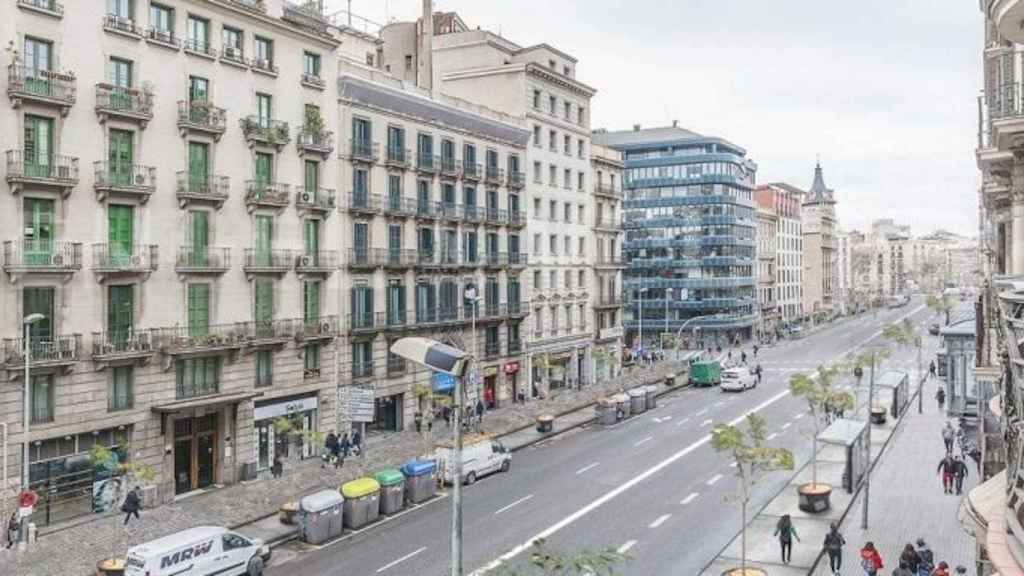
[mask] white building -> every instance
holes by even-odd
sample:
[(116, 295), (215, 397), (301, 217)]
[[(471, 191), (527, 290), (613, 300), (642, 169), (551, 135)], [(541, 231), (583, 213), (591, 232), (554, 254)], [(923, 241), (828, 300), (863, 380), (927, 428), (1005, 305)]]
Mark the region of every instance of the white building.
[(773, 332), (780, 317), (779, 313), (777, 280), (779, 228), (779, 217), (773, 208), (766, 207), (759, 204), (755, 214), (757, 225), (757, 294), (760, 307), (759, 311), (760, 317), (759, 331), (764, 334)]
[(595, 348), (593, 358), (595, 378), (601, 380), (615, 376), (615, 366), (620, 365), (623, 339), (622, 316), (622, 269), (624, 265), (621, 255), (622, 237), (622, 203), (623, 197), (622, 176), (624, 164), (621, 152), (595, 143), (591, 148), (592, 171), (591, 175), (595, 207), (593, 226), (594, 243), (591, 259), (594, 325)]
[(836, 301), (840, 312), (846, 314), (853, 311), (853, 303), (851, 299), (851, 283), (852, 279), (850, 235), (848, 231), (838, 230), (835, 237), (836, 245), (837, 272), (836, 277)]
[(778, 218), (776, 229), (777, 235), (775, 242), (775, 299), (780, 319), (785, 323), (799, 321), (803, 316), (802, 308), (804, 267), (803, 260), (803, 235), (801, 215), (801, 206), (805, 192), (786, 183), (773, 183), (755, 188), (755, 198), (759, 207), (772, 211)]

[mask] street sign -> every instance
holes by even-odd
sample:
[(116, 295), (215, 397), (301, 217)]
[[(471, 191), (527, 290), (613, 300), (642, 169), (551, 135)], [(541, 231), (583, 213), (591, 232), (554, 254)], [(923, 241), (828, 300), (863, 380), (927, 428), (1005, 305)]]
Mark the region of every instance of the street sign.
[(374, 418), (374, 390), (372, 385), (353, 385), (342, 388), (347, 393), (348, 414), (351, 422), (372, 422)]

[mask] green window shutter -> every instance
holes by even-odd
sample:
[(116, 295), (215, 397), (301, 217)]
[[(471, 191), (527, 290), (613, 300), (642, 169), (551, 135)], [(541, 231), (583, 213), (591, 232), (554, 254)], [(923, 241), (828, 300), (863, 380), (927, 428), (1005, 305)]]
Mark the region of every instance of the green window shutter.
[(314, 324), (320, 319), (320, 285), (319, 281), (309, 281), (304, 283), (304, 317), (307, 324)]
[(317, 162), (307, 160), (304, 164), (304, 190), (312, 194), (315, 194), (319, 186), (319, 166)]
[(111, 341), (117, 343), (123, 343), (129, 338), (133, 324), (134, 295), (132, 285), (125, 286), (109, 286), (108, 291), (108, 303), (107, 326)]
[(318, 257), (319, 247), (319, 221), (310, 219), (304, 222), (304, 239), (306, 254), (314, 257)]
[(272, 262), (272, 249), (273, 217), (266, 215), (257, 215), (255, 220), (256, 228), (256, 264), (262, 266), (269, 266)]
[(189, 334), (192, 337), (204, 336), (208, 334), (209, 324), (209, 285), (203, 284), (188, 284), (188, 312)]
[(259, 350), (256, 354), (256, 387), (263, 387), (272, 385), (272, 350)]
[(54, 309), (54, 288), (48, 287), (28, 287), (23, 290), (23, 308), (26, 316), (36, 313), (44, 315), (44, 319), (29, 326), (29, 337), (32, 342), (52, 340), (53, 336), (52, 332)]
[(120, 185), (127, 185), (131, 184), (133, 168), (133, 133), (129, 131), (111, 129), (109, 135), (108, 175), (111, 182)]
[(25, 224), (23, 233), (25, 242), (24, 251), (25, 262), (29, 265), (46, 265), (50, 263), (53, 246), (54, 231), (53, 226), (55, 220), (54, 215), (54, 201), (48, 199), (24, 198), (24, 212)]
[(27, 176), (40, 177), (48, 177), (53, 176), (51, 172), (53, 123), (51, 119), (25, 115), (24, 159), (24, 169)]
[(255, 174), (255, 178), (260, 188), (272, 182), (272, 155), (265, 153), (257, 153), (256, 157)]
[(112, 262), (119, 265), (127, 264), (133, 252), (133, 207), (125, 205), (112, 205), (108, 205), (108, 255)]
[(189, 192), (205, 193), (209, 192), (208, 187), (208, 146), (202, 143), (190, 142), (188, 147), (189, 157)]
[(255, 283), (255, 313), (254, 313), (257, 329), (261, 333), (269, 333), (273, 319), (273, 289), (274, 285), (273, 280), (267, 279), (258, 279)]
[(195, 266), (204, 266), (207, 260), (209, 227), (208, 212), (198, 211), (194, 211), (190, 213), (191, 222), (189, 243), (191, 251), (189, 256), (191, 260), (191, 264)]

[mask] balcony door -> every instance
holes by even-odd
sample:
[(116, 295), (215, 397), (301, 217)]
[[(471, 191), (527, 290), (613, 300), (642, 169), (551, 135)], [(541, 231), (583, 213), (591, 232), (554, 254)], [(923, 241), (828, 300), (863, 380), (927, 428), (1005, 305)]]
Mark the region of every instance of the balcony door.
[(29, 338), (32, 343), (49, 342), (53, 340), (53, 326), (55, 291), (54, 287), (25, 287), (23, 291), (23, 318), (36, 313), (43, 315), (43, 319), (29, 326)]
[(270, 266), (273, 264), (272, 259), (273, 217), (268, 215), (257, 215), (255, 218), (255, 229), (256, 233), (255, 244), (255, 264), (258, 266)]
[(404, 153), (405, 144), (404, 139), (405, 134), (403, 129), (395, 126), (388, 126), (388, 144), (389, 156), (393, 158), (401, 158)]
[(47, 73), (51, 71), (52, 63), (52, 43), (26, 36), (24, 42), (25, 87), (30, 92), (42, 95), (49, 95), (52, 91), (52, 84)]
[(352, 136), (354, 151), (362, 155), (369, 154), (370, 150), (371, 134), (371, 124), (368, 120), (354, 117), (352, 125)]
[(53, 147), (53, 120), (49, 118), (25, 115), (23, 169), (26, 177), (48, 178), (53, 176), (51, 171)]
[(133, 147), (133, 132), (124, 130), (110, 129), (108, 148), (109, 177), (111, 184), (122, 186), (132, 186), (132, 178), (134, 158)]
[(54, 236), (55, 206), (55, 200), (26, 197), (24, 201), (24, 264), (32, 266), (45, 266), (50, 264), (53, 247)]
[(122, 110), (131, 110), (132, 106), (132, 102), (131, 87), (133, 83), (133, 67), (132, 62), (126, 60), (115, 58), (111, 58), (109, 65), (109, 82), (115, 88), (111, 91), (109, 104), (112, 108)]
[(254, 312), (255, 328), (257, 337), (273, 337), (273, 332), (272, 328), (273, 322), (273, 293), (274, 283), (272, 279), (266, 278), (259, 278), (254, 283)]
[(388, 283), (386, 299), (387, 317), (387, 321), (389, 325), (394, 325), (403, 324), (406, 311), (406, 300), (405, 287), (401, 280), (391, 279)]
[(209, 148), (207, 144), (199, 142), (189, 142), (188, 147), (188, 191), (192, 193), (209, 193)]
[(373, 305), (373, 289), (364, 284), (353, 287), (351, 293), (351, 301), (353, 321), (354, 327), (367, 327), (372, 326), (372, 317), (374, 312)]
[(313, 264), (317, 264), (319, 256), (320, 221), (315, 219), (308, 219), (304, 221), (304, 240), (305, 254), (313, 260)]
[(129, 264), (133, 251), (133, 233), (134, 227), (132, 206), (111, 204), (108, 208), (108, 256), (111, 266), (125, 266)]
[(266, 191), (266, 187), (272, 182), (272, 155), (267, 153), (257, 152), (255, 158), (255, 170), (256, 192), (261, 197)]
[(194, 338), (208, 335), (209, 329), (210, 293), (210, 285), (206, 284), (190, 284), (187, 286), (188, 308), (188, 322), (189, 336)]
[(189, 260), (188, 265), (196, 267), (202, 267), (206, 266), (208, 258), (209, 240), (209, 214), (204, 211), (191, 211), (189, 214), (190, 220), (188, 244), (189, 250), (188, 256)]
[(134, 288), (132, 285), (108, 286), (107, 325), (109, 343), (124, 344), (130, 337), (133, 325), (134, 295)]
[(367, 223), (363, 222), (356, 222), (353, 226), (353, 242), (355, 258), (357, 262), (364, 263), (368, 261), (369, 246), (368, 229)]

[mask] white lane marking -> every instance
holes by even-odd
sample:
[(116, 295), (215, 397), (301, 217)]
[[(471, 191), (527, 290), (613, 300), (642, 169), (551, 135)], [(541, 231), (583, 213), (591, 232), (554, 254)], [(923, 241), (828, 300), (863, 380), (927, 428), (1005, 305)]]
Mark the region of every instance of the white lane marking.
[(534, 497), (532, 493), (501, 508), (494, 512), (495, 516), (496, 515), (500, 514), (516, 506), (533, 498)]
[(736, 462), (732, 462), (730, 465), (731, 468), (735, 468), (737, 467), (737, 463)]
[(699, 493), (695, 492), (692, 493), (687, 496), (687, 497), (680, 501), (681, 506), (682, 505), (687, 505), (697, 498), (698, 496), (699, 498)]
[(712, 486), (720, 480), (723, 476), (720, 474), (716, 474), (707, 481), (706, 483), (708, 486)]
[(653, 529), (658, 527), (670, 518), (672, 514), (664, 514), (658, 518), (649, 525), (649, 528)]
[(617, 549), (618, 554), (624, 554), (630, 550), (634, 546), (637, 544), (637, 540), (631, 540), (626, 542)]
[(705, 414), (710, 410), (706, 408), (699, 411), (694, 415), (699, 416), (701, 416)]
[(575, 475), (580, 475), (590, 470), (599, 465), (599, 462), (595, 462), (591, 464), (580, 469), (576, 471)]
[(770, 441), (776, 438), (778, 435), (777, 433), (773, 433), (766, 437), (767, 442), (768, 441)]
[(690, 418), (688, 417), (680, 421), (675, 425), (678, 427), (680, 427), (684, 425), (690, 421)]
[(805, 415), (805, 413), (801, 413), (794, 415), (793, 419), (795, 420), (799, 420), (803, 418)]
[[(539, 539), (546, 539), (617, 497), (631, 489), (672, 464), (710, 442), (712, 436), (708, 434), (701, 438), (606, 493), (580, 509), (531, 537), (523, 543), (516, 546), (492, 561), (472, 572), (470, 576), (480, 576), (527, 550)], [(749, 414), (758, 413), (789, 394), (789, 389), (785, 389), (728, 423), (734, 426), (746, 419)]]
[(781, 426), (781, 429), (784, 430), (791, 426), (791, 422), (787, 422)]
[(653, 436), (649, 436), (639, 441), (634, 444), (634, 447), (637, 447), (653, 439)]
[(375, 573), (381, 573), (421, 553), (426, 550), (426, 547), (424, 546), (396, 560), (377, 569)]
[(662, 423), (663, 422), (672, 420), (673, 416), (672, 415), (668, 415), (661, 418)]
[(700, 424), (701, 427), (704, 427), (709, 425), (713, 422), (712, 421), (711, 419), (707, 419)]
[(725, 402), (723, 401), (718, 401), (713, 404), (713, 407), (719, 407), (725, 404)]

